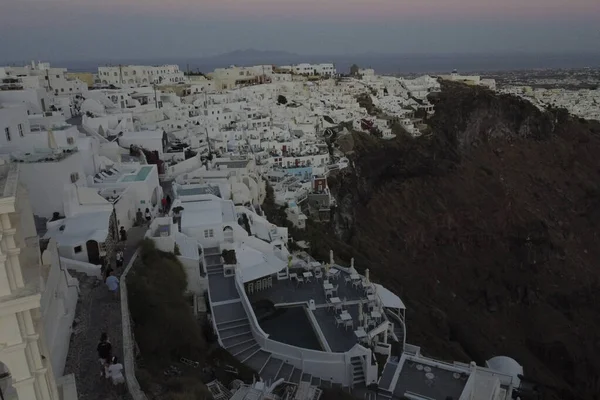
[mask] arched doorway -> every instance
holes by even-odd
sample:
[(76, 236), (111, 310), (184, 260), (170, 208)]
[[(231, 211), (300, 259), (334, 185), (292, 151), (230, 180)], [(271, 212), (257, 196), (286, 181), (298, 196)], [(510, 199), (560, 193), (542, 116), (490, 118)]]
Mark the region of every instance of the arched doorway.
[(99, 246), (97, 241), (93, 240), (89, 240), (86, 242), (86, 246), (88, 257), (89, 263), (97, 265), (101, 264), (100, 256), (99, 251)]
[(225, 242), (232, 243), (234, 242), (234, 238), (233, 229), (231, 226), (225, 226), (223, 229), (223, 233)]
[(0, 362), (0, 399), (4, 400), (7, 399), (14, 398), (17, 394), (15, 389), (12, 384), (12, 376), (9, 369), (4, 363)]

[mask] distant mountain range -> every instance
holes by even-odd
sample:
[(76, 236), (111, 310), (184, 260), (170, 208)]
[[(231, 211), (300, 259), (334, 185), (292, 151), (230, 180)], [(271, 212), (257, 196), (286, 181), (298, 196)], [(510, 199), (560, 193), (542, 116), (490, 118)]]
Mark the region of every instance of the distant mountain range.
[(114, 64), (145, 64), (149, 65), (166, 64), (178, 64), (182, 70), (209, 72), (217, 68), (235, 65), (244, 66), (262, 64), (273, 64), (277, 65), (296, 64), (304, 62), (317, 63), (333, 62), (339, 72), (348, 72), (351, 65), (355, 63), (361, 67), (370, 67), (375, 69), (377, 73), (389, 74), (400, 73), (443, 73), (457, 69), (461, 72), (480, 71), (498, 71), (543, 68), (579, 68), (600, 66), (600, 53), (592, 54), (573, 53), (565, 54), (500, 53), (478, 54), (381, 54), (329, 55), (302, 55), (284, 51), (242, 49), (214, 56), (204, 57), (181, 57), (165, 58), (82, 60), (72, 61), (50, 60), (53, 65), (66, 67), (70, 70), (96, 72), (99, 65)]

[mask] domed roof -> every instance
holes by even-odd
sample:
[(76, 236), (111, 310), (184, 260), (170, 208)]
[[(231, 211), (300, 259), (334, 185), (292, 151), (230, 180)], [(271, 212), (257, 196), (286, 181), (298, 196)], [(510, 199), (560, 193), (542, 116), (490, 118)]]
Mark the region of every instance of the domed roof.
[(517, 388), (520, 384), (520, 380), (519, 375), (523, 375), (524, 373), (523, 367), (515, 360), (509, 357), (503, 356), (497, 356), (490, 359), (486, 362), (487, 367), (494, 370), (504, 374), (512, 376), (514, 379), (514, 384)]

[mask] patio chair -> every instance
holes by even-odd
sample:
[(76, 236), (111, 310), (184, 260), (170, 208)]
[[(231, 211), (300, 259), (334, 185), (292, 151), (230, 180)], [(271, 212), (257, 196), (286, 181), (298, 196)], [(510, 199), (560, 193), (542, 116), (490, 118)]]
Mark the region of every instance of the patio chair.
[(339, 327), (344, 325), (344, 322), (340, 317), (336, 316), (335, 319), (336, 327)]
[(255, 288), (257, 292), (262, 290), (262, 282), (261, 280), (257, 280), (255, 283)]
[(346, 275), (345, 274), (344, 279), (346, 286), (348, 283), (352, 283), (352, 279), (351, 279), (350, 275)]
[(362, 284), (360, 280), (354, 280), (356, 281), (352, 281), (352, 286), (356, 289), (358, 290), (360, 288), (358, 287), (362, 285)]
[(333, 290), (334, 289), (328, 289), (323, 292), (325, 292), (325, 296), (326, 298), (335, 297), (332, 294)]
[(304, 278), (300, 276), (299, 276), (296, 278), (297, 284), (298, 287), (299, 285), (305, 283)]
[(338, 292), (339, 284), (336, 284), (332, 290), (331, 288), (331, 293), (332, 297), (336, 297), (338, 296)]
[(319, 267), (315, 269), (314, 274), (315, 278), (317, 281), (321, 279), (323, 279), (323, 275), (322, 271), (320, 267)]
[(343, 305), (342, 303), (338, 303), (333, 306), (335, 306), (335, 310), (338, 312), (343, 312)]
[(345, 321), (345, 327), (347, 331), (349, 327), (353, 329), (354, 325), (353, 324), (353, 320), (349, 320)]

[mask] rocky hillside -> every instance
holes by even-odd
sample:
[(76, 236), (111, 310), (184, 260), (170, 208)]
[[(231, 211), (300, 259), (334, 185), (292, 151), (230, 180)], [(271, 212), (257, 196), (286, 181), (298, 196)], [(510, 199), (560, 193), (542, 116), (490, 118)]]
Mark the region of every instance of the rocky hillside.
[(436, 115), (428, 121), (432, 135), (415, 139), (403, 136), (389, 142), (358, 134), (352, 135), (351, 167), (332, 177), (330, 184), (339, 204), (331, 225), (320, 227), (320, 240), (312, 242), (325, 258), (330, 247), (341, 260), (355, 257), (358, 266), (371, 268), (372, 275), (399, 293), (407, 305), (408, 341), (421, 346), (426, 354), (446, 359), (475, 360), (480, 364), (495, 355), (509, 355), (524, 365), (527, 376), (543, 384), (545, 399), (598, 399), (600, 380), (600, 302), (594, 296), (600, 294), (600, 243), (597, 236), (600, 223), (600, 129), (598, 123), (574, 119), (561, 110), (542, 112), (529, 103), (513, 97), (500, 96), (484, 89), (445, 84), (442, 93), (431, 99), (436, 105)]

